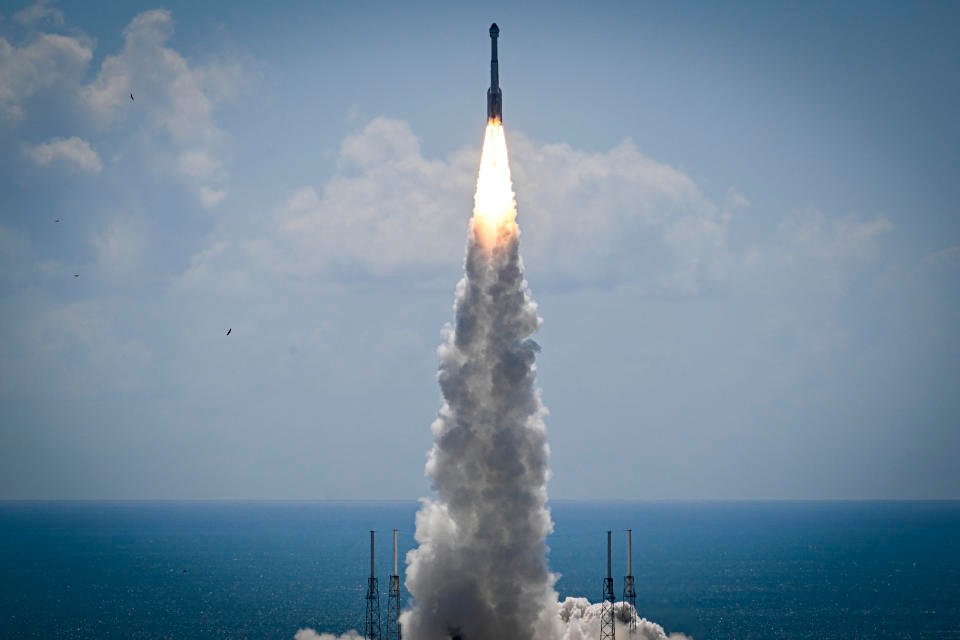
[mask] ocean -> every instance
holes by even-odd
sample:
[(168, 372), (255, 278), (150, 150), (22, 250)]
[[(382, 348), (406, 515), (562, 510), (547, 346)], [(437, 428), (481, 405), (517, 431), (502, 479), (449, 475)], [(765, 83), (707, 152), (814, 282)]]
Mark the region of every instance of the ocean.
[[(386, 591), (392, 528), (400, 529), (401, 553), (413, 547), (415, 502), (0, 502), (0, 639), (41, 639), (290, 639), (301, 626), (334, 633), (362, 627), (364, 597), (369, 566), (369, 529), (378, 530), (377, 564), (381, 595)], [(598, 601), (605, 569), (605, 530), (614, 530), (614, 583), (621, 596), (625, 557), (624, 529), (632, 527), (639, 613), (667, 628), (700, 639), (960, 638), (960, 502), (557, 502), (551, 504), (556, 532), (548, 539), (550, 568), (561, 575), (556, 585), (561, 597), (582, 596)]]

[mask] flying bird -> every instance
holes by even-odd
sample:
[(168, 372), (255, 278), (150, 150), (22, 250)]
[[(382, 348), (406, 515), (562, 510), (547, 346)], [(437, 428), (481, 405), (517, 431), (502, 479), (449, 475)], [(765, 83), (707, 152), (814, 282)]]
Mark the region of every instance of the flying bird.
[(73, 277), (78, 278), (79, 276), (79, 274), (74, 274)]
[(228, 332), (227, 330), (226, 335), (230, 335), (232, 331), (232, 328), (228, 328)]
[(61, 219), (60, 218), (56, 218), (55, 221), (55, 223), (60, 223), (61, 221)]
[(130, 97), (131, 101), (134, 101), (134, 96), (131, 92), (130, 94)]

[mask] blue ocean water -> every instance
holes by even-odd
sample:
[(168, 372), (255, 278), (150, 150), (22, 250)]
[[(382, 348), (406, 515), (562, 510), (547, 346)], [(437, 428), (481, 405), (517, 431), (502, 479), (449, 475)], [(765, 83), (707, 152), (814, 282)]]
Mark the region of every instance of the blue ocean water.
[[(159, 502), (25, 503), (0, 503), (0, 639), (135, 639), (291, 638), (300, 626), (338, 632), (360, 626), (368, 565), (368, 528), (382, 532), (377, 566), (383, 591), (389, 569), (389, 531), (398, 527), (403, 551), (412, 547), (415, 503), (261, 502)], [(603, 571), (606, 528), (616, 531), (615, 572), (619, 592), (624, 564), (623, 530), (632, 527), (639, 610), (645, 617), (698, 639), (845, 638), (960, 638), (960, 502), (753, 502), (733, 503), (558, 502), (551, 505), (557, 531), (549, 539), (551, 569), (562, 574), (557, 586), (561, 595), (599, 596)]]

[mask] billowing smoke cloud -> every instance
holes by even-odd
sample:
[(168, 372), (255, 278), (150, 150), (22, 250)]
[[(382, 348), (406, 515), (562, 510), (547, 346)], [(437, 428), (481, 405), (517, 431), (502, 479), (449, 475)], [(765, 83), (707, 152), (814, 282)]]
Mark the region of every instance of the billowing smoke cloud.
[[(600, 637), (600, 624), (601, 604), (592, 604), (585, 598), (568, 598), (558, 605), (561, 627), (560, 640), (595, 640)], [(678, 633), (667, 634), (661, 626), (642, 618), (637, 618), (636, 629), (630, 634), (627, 627), (632, 609), (626, 602), (618, 602), (615, 606), (615, 633), (618, 638), (627, 638), (631, 640), (690, 640), (688, 636)]]
[(539, 327), (540, 320), (523, 276), (515, 208), (501, 127), (488, 126), (465, 265), (466, 274), (457, 287), (454, 326), (445, 327), (445, 342), (440, 348), (439, 382), (445, 402), (432, 426), (435, 442), (426, 467), (437, 494), (435, 500), (424, 500), (416, 520), (416, 538), (420, 547), (409, 553), (406, 583), (415, 604), (403, 617), (405, 636), (418, 640), (444, 640), (456, 629), (466, 638), (558, 638), (559, 620), (553, 613), (556, 597), (546, 561), (546, 537), (553, 529), (547, 507), (548, 450), (543, 416), (545, 412), (535, 386), (535, 353), (540, 349), (530, 337)]
[[(592, 604), (585, 598), (576, 598), (568, 597), (561, 603), (553, 603), (551, 609), (557, 614), (555, 619), (546, 619), (539, 621), (543, 628), (537, 630), (537, 637), (550, 637), (556, 640), (596, 640), (600, 635), (600, 626), (601, 604)], [(667, 634), (661, 626), (643, 618), (637, 618), (636, 626), (633, 632), (628, 631), (627, 625), (630, 618), (631, 606), (624, 602), (617, 602), (614, 609), (615, 615), (616, 636), (630, 640), (691, 640), (689, 636), (679, 633)], [(340, 636), (327, 633), (318, 633), (312, 629), (299, 629), (293, 640), (362, 640), (362, 636), (356, 631), (352, 630)], [(404, 630), (404, 637), (413, 640), (420, 640)], [(510, 640), (519, 636), (509, 635)]]
[[(541, 620), (543, 628), (537, 630), (537, 637), (551, 637), (556, 640), (596, 640), (600, 635), (600, 626), (601, 604), (592, 604), (585, 598), (568, 598), (561, 603), (553, 603), (551, 609), (557, 614), (554, 620)], [(627, 626), (632, 609), (626, 602), (618, 602), (615, 606), (615, 615), (616, 637), (631, 640), (691, 640), (689, 636), (679, 633), (672, 633), (668, 635), (660, 625), (642, 618), (637, 619), (635, 630), (631, 634)], [(294, 640), (362, 640), (362, 636), (357, 632), (352, 630), (340, 636), (326, 633), (318, 633), (312, 629), (300, 629), (295, 635)], [(404, 637), (413, 640), (421, 640), (409, 634), (404, 630)], [(506, 639), (511, 640), (520, 636), (508, 635)]]
[[(447, 640), (456, 635), (468, 640), (582, 640), (599, 637), (601, 608), (582, 598), (569, 598), (560, 604), (546, 560), (546, 539), (554, 527), (547, 507), (548, 449), (543, 418), (546, 412), (535, 384), (535, 357), (540, 347), (531, 339), (541, 322), (523, 274), (515, 207), (503, 129), (498, 123), (487, 126), (465, 260), (465, 275), (456, 288), (455, 324), (444, 327), (445, 340), (439, 349), (439, 383), (445, 401), (432, 428), (435, 440), (426, 468), (437, 497), (423, 500), (415, 521), (418, 547), (407, 554), (406, 585), (414, 604), (401, 618), (404, 637), (410, 640)], [(632, 637), (641, 640), (668, 640), (662, 627), (641, 618)], [(300, 629), (295, 640), (353, 640), (355, 631), (339, 638)], [(624, 635), (632, 609), (625, 603), (616, 604), (617, 630)]]

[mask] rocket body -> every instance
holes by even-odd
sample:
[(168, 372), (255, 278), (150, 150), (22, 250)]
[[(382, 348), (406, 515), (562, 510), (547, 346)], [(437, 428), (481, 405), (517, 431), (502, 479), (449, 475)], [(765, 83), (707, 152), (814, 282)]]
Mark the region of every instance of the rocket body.
[(488, 121), (502, 122), (502, 95), (499, 83), (497, 43), (499, 32), (499, 28), (494, 22), (490, 28), (489, 32), (491, 40), (491, 79), (490, 86), (487, 92), (487, 115)]

